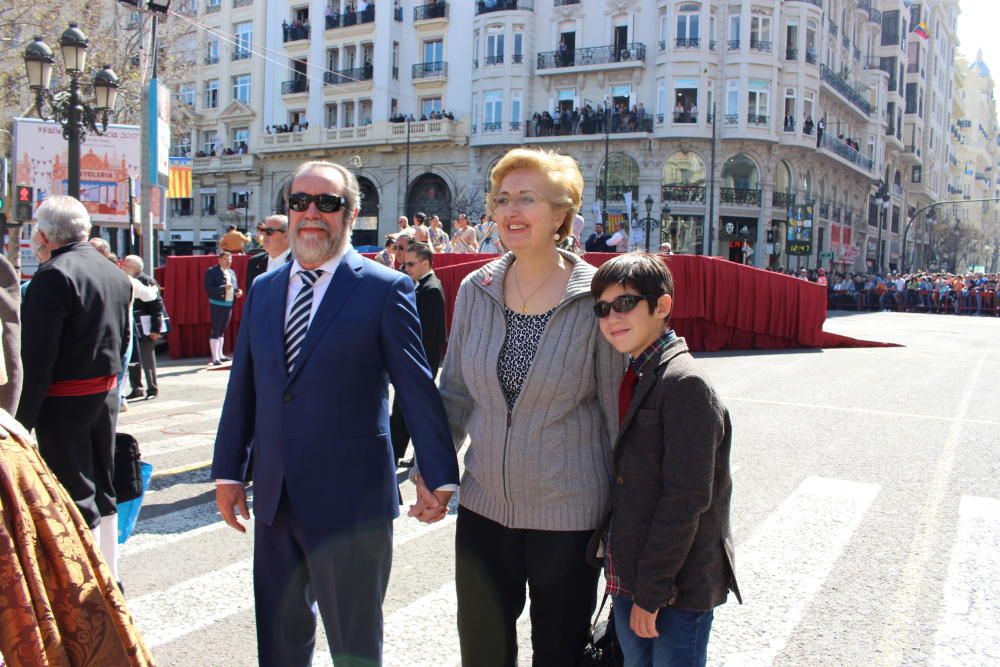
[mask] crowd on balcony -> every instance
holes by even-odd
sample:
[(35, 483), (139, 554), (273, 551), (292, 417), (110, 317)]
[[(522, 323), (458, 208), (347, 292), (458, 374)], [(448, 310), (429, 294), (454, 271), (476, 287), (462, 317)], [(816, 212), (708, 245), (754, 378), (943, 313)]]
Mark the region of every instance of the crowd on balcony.
[(548, 136), (572, 134), (595, 134), (607, 132), (613, 133), (645, 131), (651, 123), (651, 118), (641, 102), (630, 109), (623, 103), (617, 103), (614, 109), (605, 110), (604, 105), (598, 105), (596, 110), (588, 104), (581, 110), (578, 106), (571, 111), (562, 111), (556, 108), (551, 114), (547, 111), (533, 113), (531, 125), (535, 136)]
[(894, 272), (884, 276), (856, 273), (839, 273), (834, 275), (829, 284), (831, 309), (906, 312), (944, 313), (960, 315), (1000, 316), (1000, 273), (918, 273), (902, 274)]
[(692, 101), (686, 104), (679, 100), (675, 106), (673, 113), (673, 118), (675, 123), (697, 123), (698, 119), (698, 111), (696, 103)]
[(325, 28), (329, 29), (356, 25), (360, 23), (369, 23), (374, 21), (375, 9), (375, 5), (374, 1), (370, 2), (363, 0), (359, 0), (356, 7), (352, 2), (345, 5), (343, 13), (339, 13), (337, 8), (332, 5), (327, 5), (325, 12)]
[(428, 114), (423, 114), (417, 119), (412, 114), (408, 115), (400, 113), (389, 117), (389, 122), (394, 123), (399, 123), (435, 120), (455, 120), (453, 113), (446, 110), (436, 110)]
[(303, 21), (297, 18), (293, 23), (289, 24), (286, 20), (282, 20), (283, 42), (295, 41), (309, 38), (310, 30), (309, 20)]
[(307, 120), (300, 123), (268, 125), (264, 128), (267, 134), (280, 134), (292, 132), (300, 132), (308, 130), (309, 124)]

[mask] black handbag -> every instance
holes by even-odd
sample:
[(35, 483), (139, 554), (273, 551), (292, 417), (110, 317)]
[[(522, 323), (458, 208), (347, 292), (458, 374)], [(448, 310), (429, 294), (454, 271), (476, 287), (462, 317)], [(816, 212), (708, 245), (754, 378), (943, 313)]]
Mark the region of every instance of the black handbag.
[(141, 454), (137, 440), (131, 435), (117, 432), (115, 442), (113, 484), (115, 490), (117, 502), (126, 502), (140, 497), (143, 492), (141, 473)]
[(580, 664), (584, 667), (624, 667), (624, 658), (615, 632), (613, 610), (610, 611), (606, 622), (602, 623), (599, 619), (610, 596), (606, 592), (590, 629), (588, 641), (583, 650), (583, 658)]

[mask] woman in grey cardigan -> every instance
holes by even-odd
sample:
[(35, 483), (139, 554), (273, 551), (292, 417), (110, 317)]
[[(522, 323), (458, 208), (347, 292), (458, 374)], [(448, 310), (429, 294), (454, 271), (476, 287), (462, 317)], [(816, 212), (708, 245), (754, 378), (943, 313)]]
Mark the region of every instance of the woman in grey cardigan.
[(517, 657), (516, 621), (524, 607), (526, 585), (531, 594), (533, 664), (554, 667), (578, 664), (595, 604), (598, 571), (586, 563), (586, 545), (609, 503), (612, 443), (617, 429), (617, 392), (625, 360), (603, 340), (592, 312), (589, 286), (595, 269), (576, 256), (555, 248), (569, 233), (581, 200), (583, 181), (574, 159), (548, 152), (515, 148), (497, 163), (491, 175), (491, 190), (487, 204), (509, 252), (466, 278), (459, 291), (440, 387), (457, 447), (469, 436), (456, 530), (456, 579), (462, 663), (479, 667), (516, 665)]

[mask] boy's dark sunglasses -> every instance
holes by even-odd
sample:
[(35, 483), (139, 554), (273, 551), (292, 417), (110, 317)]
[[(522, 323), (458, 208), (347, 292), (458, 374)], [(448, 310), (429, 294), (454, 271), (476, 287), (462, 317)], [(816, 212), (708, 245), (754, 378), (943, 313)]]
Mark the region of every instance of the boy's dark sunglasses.
[(612, 309), (616, 312), (621, 313), (626, 313), (634, 309), (639, 303), (652, 297), (644, 295), (636, 295), (626, 294), (618, 297), (611, 301), (597, 301), (592, 308), (597, 318), (602, 318), (607, 317), (610, 313)]
[(291, 193), (288, 198), (288, 205), (290, 209), (299, 212), (305, 212), (309, 207), (310, 203), (315, 203), (318, 211), (325, 213), (333, 213), (342, 209), (346, 204), (346, 199), (339, 195), (328, 194), (312, 195), (304, 193)]

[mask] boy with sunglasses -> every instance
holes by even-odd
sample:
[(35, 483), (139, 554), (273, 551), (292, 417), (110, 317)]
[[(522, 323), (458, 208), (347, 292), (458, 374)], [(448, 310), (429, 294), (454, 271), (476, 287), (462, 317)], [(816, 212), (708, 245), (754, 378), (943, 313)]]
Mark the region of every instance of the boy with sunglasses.
[(603, 558), (616, 631), (627, 666), (705, 665), (714, 608), (726, 601), (730, 589), (741, 600), (733, 570), (734, 559), (729, 520), (732, 485), (729, 462), (732, 434), (730, 415), (690, 354), (683, 338), (677, 337), (669, 325), (674, 293), (672, 276), (662, 260), (646, 253), (628, 253), (604, 263), (593, 277), (591, 289), (602, 334), (619, 352), (630, 353), (630, 362), (619, 393), (619, 433), (614, 448), (614, 470), (611, 510), (591, 542), (588, 555), (595, 560)]

